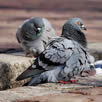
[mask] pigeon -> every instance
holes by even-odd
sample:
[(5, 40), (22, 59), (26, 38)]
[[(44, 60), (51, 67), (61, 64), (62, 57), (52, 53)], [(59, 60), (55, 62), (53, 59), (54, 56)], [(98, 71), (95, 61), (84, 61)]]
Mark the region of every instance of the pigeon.
[(20, 43), (22, 48), (23, 48), (26, 53), (26, 56), (33, 56), (37, 57), (45, 48), (45, 47), (48, 43), (50, 39), (52, 39), (57, 36), (55, 31), (50, 22), (45, 18), (36, 17), (34, 18), (28, 19), (24, 21), (24, 24), (20, 25), (20, 26), (17, 31), (16, 36), (16, 37), (18, 41), (18, 43)]
[(84, 33), (83, 34), (82, 30), (86, 30), (85, 25), (84, 27), (83, 21), (79, 18), (71, 18), (63, 25), (61, 37), (56, 38), (50, 42), (42, 53), (37, 57), (32, 65), (17, 77), (17, 81), (25, 79), (31, 77), (31, 80), (26, 83), (25, 86), (33, 86), (44, 83), (57, 83), (61, 81), (66, 81), (66, 82), (71, 80), (71, 79), (77, 75), (81, 75), (82, 72), (86, 72), (87, 73), (93, 70), (94, 70), (94, 66), (91, 65), (90, 55), (87, 50), (87, 40)]

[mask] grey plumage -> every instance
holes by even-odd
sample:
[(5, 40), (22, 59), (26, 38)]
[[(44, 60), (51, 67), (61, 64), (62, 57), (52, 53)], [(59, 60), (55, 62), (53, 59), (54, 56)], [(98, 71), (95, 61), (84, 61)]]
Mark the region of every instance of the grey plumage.
[(87, 40), (83, 32), (81, 31), (83, 30), (87, 30), (85, 26), (84, 25), (83, 21), (79, 18), (73, 18), (69, 20), (64, 24), (62, 31), (62, 37), (65, 37), (69, 39), (74, 40), (76, 41), (84, 47), (87, 47)]
[(55, 31), (51, 24), (47, 19), (43, 18), (35, 17), (36, 18), (32, 18), (24, 21), (24, 24), (23, 24), (19, 27), (17, 32), (16, 35), (18, 41), (21, 45), (24, 50), (25, 50), (26, 54), (28, 53), (29, 54), (32, 56), (38, 56), (44, 49), (50, 39), (52, 39), (52, 38), (57, 36)]
[[(82, 20), (78, 18), (72, 18), (74, 19), (70, 19), (67, 23), (64, 24), (62, 32), (62, 37), (56, 38), (52, 41), (50, 42), (46, 48), (39, 56), (30, 67), (19, 76), (18, 75), (17, 81), (22, 80), (29, 77), (32, 77), (30, 82), (29, 82), (25, 85), (35, 85), (46, 82), (59, 82), (60, 80), (64, 81), (68, 81), (76, 75), (79, 75), (84, 71), (90, 70), (95, 68), (90, 66), (92, 65), (91, 64), (90, 55), (87, 51), (87, 42), (84, 34), (81, 27), (83, 26), (85, 30), (85, 28), (83, 25)], [(82, 37), (80, 36), (83, 36), (81, 40), (79, 41), (78, 39)], [(81, 24), (76, 24), (79, 22)], [(79, 37), (77, 40), (77, 36)], [(69, 30), (66, 29), (68, 28)], [(71, 25), (71, 29), (70, 27)], [(32, 71), (33, 69), (33, 73)], [(30, 72), (31, 70), (31, 74)], [(78, 33), (79, 32), (81, 33)]]

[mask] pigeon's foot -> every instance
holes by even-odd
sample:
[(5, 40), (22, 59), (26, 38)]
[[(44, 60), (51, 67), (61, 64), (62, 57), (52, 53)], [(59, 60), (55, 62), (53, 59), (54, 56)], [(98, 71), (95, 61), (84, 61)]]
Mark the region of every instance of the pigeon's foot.
[(34, 57), (28, 50), (25, 54), (25, 57)]
[(59, 83), (65, 84), (69, 84), (76, 83), (78, 81), (76, 80), (72, 80), (68, 81), (59, 81)]

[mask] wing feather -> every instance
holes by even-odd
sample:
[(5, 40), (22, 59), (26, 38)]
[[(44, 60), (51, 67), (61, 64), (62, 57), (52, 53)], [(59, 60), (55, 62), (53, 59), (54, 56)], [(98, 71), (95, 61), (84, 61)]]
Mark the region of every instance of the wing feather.
[[(61, 38), (57, 38), (57, 40), (53, 40), (47, 47), (40, 55), (38, 58), (39, 58), (39, 62), (38, 60), (39, 64), (39, 66), (42, 66), (43, 69), (43, 67), (44, 66), (40, 65), (40, 61), (41, 62), (43, 63), (48, 65), (45, 67), (49, 66), (56, 66), (64, 64), (69, 57), (71, 57), (71, 56), (73, 52), (74, 47), (73, 42), (64, 38), (65, 39)], [(69, 43), (69, 47), (68, 45)]]

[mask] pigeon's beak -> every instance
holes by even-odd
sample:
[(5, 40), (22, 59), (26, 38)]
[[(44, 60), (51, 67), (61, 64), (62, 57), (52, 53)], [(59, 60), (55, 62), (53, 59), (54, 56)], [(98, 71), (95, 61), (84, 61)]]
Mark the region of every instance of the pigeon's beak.
[(83, 30), (87, 30), (87, 29), (83, 24), (81, 27)]

